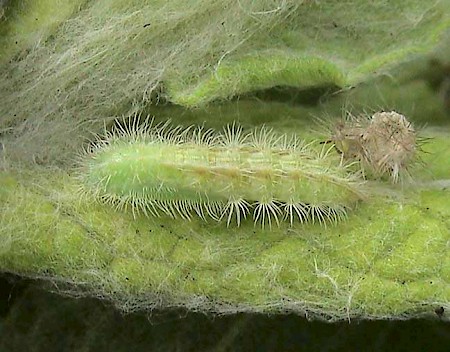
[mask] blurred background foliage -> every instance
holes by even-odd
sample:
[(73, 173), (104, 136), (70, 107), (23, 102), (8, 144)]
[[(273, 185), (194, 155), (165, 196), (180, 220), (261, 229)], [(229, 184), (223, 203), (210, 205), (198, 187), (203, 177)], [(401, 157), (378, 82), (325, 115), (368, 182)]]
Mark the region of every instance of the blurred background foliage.
[(96, 351), (212, 351), (408, 351), (423, 351), (446, 352), (450, 343), (450, 337), (448, 323), (427, 320), (381, 321), (355, 321), (330, 324), (316, 321), (309, 321), (295, 314), (275, 315), (241, 313), (233, 315), (213, 316), (178, 309), (153, 311), (149, 313), (137, 313), (125, 316), (104, 301), (83, 297), (75, 299), (48, 292), (49, 286), (42, 288), (42, 283), (20, 279), (10, 276), (2, 276), (0, 296), (0, 350), (5, 351), (71, 351), (75, 352)]

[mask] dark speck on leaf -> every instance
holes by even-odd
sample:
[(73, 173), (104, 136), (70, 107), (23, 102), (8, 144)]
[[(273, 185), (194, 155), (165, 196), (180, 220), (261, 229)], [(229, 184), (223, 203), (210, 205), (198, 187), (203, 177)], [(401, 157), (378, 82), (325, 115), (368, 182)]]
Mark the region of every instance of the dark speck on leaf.
[(435, 314), (440, 318), (442, 318), (444, 314), (445, 310), (444, 307), (440, 306), (441, 307), (437, 307), (435, 310)]
[(149, 27), (151, 24), (149, 23), (145, 24), (144, 24), (143, 28)]

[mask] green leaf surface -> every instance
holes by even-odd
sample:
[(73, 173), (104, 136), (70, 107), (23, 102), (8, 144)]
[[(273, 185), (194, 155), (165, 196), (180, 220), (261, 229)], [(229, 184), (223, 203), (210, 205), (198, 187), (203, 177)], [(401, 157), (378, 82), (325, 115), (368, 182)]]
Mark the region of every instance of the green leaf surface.
[[(348, 220), (335, 226), (306, 225), (296, 224), (293, 228), (284, 223), (280, 228), (262, 229), (248, 220), (239, 228), (197, 219), (187, 221), (182, 219), (134, 217), (129, 213), (115, 211), (107, 206), (81, 201), (76, 191), (77, 183), (65, 172), (59, 171), (49, 174), (42, 169), (38, 174), (2, 172), (0, 179), (1, 231), (0, 266), (2, 270), (33, 277), (37, 276), (69, 282), (94, 294), (106, 297), (124, 310), (145, 309), (150, 305), (181, 306), (192, 309), (222, 313), (243, 311), (268, 312), (291, 311), (325, 319), (342, 319), (350, 317), (381, 318), (398, 318), (404, 316), (433, 315), (436, 304), (448, 307), (450, 300), (449, 280), (450, 274), (450, 209), (448, 184), (435, 184), (432, 175), (422, 177), (422, 184), (376, 195), (349, 214)], [(429, 150), (442, 151), (427, 155), (425, 162), (434, 157), (449, 158), (450, 138), (436, 137), (428, 146)], [(449, 180), (450, 173), (442, 175), (437, 165), (436, 174)]]
[(430, 49), (450, 26), (449, 1), (433, 2), (395, 1), (371, 2), (364, 1), (330, 2), (306, 2), (297, 8), (286, 21), (267, 32), (256, 36), (251, 45), (244, 44), (232, 52), (226, 52), (213, 67), (211, 74), (200, 78), (194, 85), (182, 86), (170, 80), (167, 82), (172, 102), (186, 106), (199, 106), (216, 99), (224, 99), (250, 92), (278, 86), (286, 86), (302, 90), (310, 87), (327, 86), (343, 88), (356, 85), (380, 74), (386, 73), (401, 62)]

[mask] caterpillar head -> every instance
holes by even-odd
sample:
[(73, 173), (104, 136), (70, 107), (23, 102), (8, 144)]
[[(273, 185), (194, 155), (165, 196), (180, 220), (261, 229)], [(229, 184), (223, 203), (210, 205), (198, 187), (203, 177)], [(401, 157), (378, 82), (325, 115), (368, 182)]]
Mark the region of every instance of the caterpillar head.
[(344, 158), (349, 159), (353, 159), (358, 158), (358, 156), (361, 152), (361, 142), (360, 140), (363, 133), (362, 129), (356, 125), (351, 128), (348, 127), (345, 122), (339, 121), (334, 127), (333, 133), (331, 139), (334, 143), (339, 153), (343, 154)]

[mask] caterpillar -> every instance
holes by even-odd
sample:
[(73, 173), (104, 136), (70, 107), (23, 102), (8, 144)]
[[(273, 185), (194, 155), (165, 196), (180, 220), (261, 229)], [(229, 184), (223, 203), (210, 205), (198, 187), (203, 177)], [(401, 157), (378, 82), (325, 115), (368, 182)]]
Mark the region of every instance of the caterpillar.
[(279, 135), (264, 126), (245, 133), (237, 124), (227, 125), (221, 133), (201, 127), (171, 127), (170, 122), (155, 124), (148, 119), (141, 125), (136, 119), (128, 123), (120, 123), (95, 140), (81, 155), (78, 174), (82, 192), (90, 194), (102, 202), (111, 204), (118, 209), (131, 209), (133, 215), (160, 216), (164, 214), (189, 220), (195, 214), (203, 219), (225, 220), (228, 227), (232, 222), (238, 225), (250, 215), (254, 222), (263, 225), (280, 224), (280, 220), (288, 221), (291, 225), (296, 221), (305, 222), (334, 223), (346, 217), (347, 210), (364, 197), (360, 186), (361, 182), (357, 174), (349, 172), (348, 165), (340, 164), (338, 157), (331, 157), (330, 148), (316, 151), (311, 145), (301, 141), (295, 136)]
[(420, 149), (420, 145), (421, 139), (417, 137), (416, 132), (411, 122), (409, 122), (405, 116), (394, 111), (388, 112), (378, 112), (372, 115), (368, 115), (354, 116), (350, 115), (346, 121), (340, 121), (332, 127), (330, 140), (342, 155), (344, 159), (359, 162), (362, 169), (368, 171), (373, 176), (377, 178), (385, 176), (389, 177), (392, 183), (397, 183), (404, 174), (408, 174), (409, 167), (417, 160), (417, 153)]

